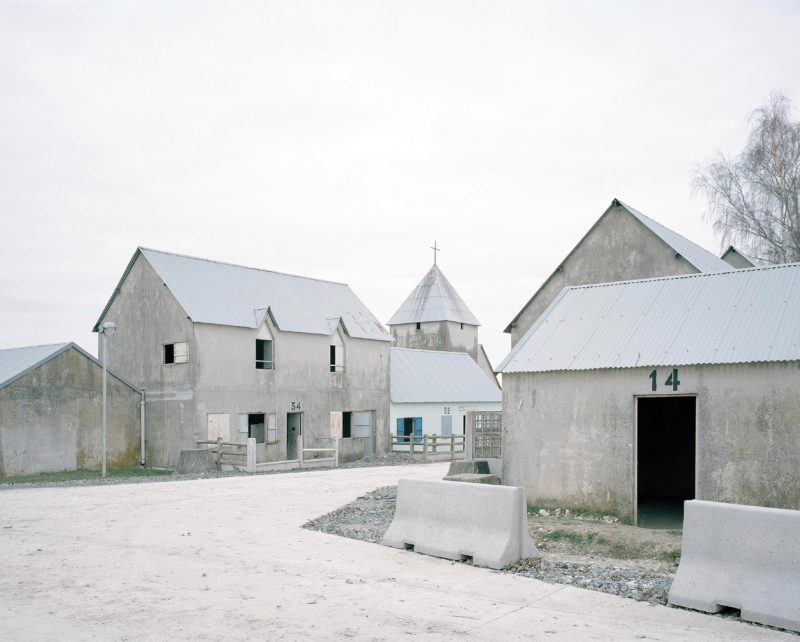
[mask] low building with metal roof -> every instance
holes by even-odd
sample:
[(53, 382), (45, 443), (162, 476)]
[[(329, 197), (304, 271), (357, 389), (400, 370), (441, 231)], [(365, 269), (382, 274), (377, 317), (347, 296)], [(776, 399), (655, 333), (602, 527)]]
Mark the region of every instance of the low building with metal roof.
[(467, 353), (391, 348), (390, 386), (390, 425), (395, 428), (397, 437), (429, 435), (448, 437), (453, 434), (466, 435), (467, 414), (472, 411), (497, 411), (501, 410), (502, 394), (493, 376), (489, 377)]
[(795, 509), (800, 508), (800, 484), (796, 483), (800, 448), (800, 263), (776, 266), (570, 287), (563, 289), (497, 368), (503, 375), (504, 481), (526, 487), (529, 503), (610, 510), (628, 520), (646, 522), (653, 506), (676, 505), (691, 498)]
[[(0, 476), (8, 476), (100, 468), (102, 455), (102, 366), (95, 358), (74, 342), (0, 350)], [(110, 370), (108, 376), (108, 405), (107, 460), (110, 467), (136, 466), (140, 461), (140, 390)]]
[(683, 274), (710, 273), (734, 270), (733, 266), (684, 237), (615, 198), (606, 210), (534, 294), (503, 331), (510, 334), (513, 348), (564, 287), (593, 283), (598, 283)]
[[(157, 465), (175, 466), (181, 450), (196, 448), (196, 441), (220, 438), (225, 442), (244, 443), (250, 437), (256, 438), (258, 462), (298, 460), (304, 448), (331, 447), (331, 439), (358, 439), (359, 453), (385, 449), (389, 431), (389, 351), (393, 337), (346, 284), (332, 282), (147, 249), (137, 249), (93, 329), (97, 332), (105, 321), (113, 321), (119, 329), (109, 340), (109, 365), (147, 390), (148, 450)], [(342, 431), (342, 417), (357, 413), (352, 435)], [(342, 452), (357, 454), (351, 442), (342, 444)]]

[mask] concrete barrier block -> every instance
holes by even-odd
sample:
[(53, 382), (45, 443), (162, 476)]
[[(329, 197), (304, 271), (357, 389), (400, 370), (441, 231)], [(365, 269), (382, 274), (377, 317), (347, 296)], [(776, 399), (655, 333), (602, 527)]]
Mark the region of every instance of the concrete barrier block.
[(490, 469), (487, 461), (483, 460), (463, 460), (459, 461), (454, 461), (450, 463), (449, 469), (447, 474), (448, 476), (467, 473), (486, 474), (490, 474)]
[(669, 604), (714, 613), (725, 607), (740, 609), (742, 619), (800, 632), (800, 511), (758, 507), (696, 500), (684, 503), (683, 547), (680, 564), (669, 593)]
[(382, 541), (385, 546), (412, 549), (416, 552), (444, 558), (465, 561), (471, 559), (474, 565), (500, 569), (522, 558), (538, 557), (538, 552), (528, 532), (524, 489), (518, 487), (401, 479), (399, 484), (394, 518)]
[(181, 473), (200, 473), (209, 472), (215, 470), (214, 456), (211, 450), (206, 448), (199, 449), (181, 450), (179, 457), (176, 472)]
[(484, 484), (501, 485), (501, 480), (497, 475), (491, 474), (465, 473), (449, 475), (444, 477), (444, 481), (448, 481), (463, 482)]

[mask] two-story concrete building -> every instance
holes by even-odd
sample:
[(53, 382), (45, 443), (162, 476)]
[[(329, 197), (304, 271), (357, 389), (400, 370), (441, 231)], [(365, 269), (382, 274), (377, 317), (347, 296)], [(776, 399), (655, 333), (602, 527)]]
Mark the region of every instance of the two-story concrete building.
[(258, 444), (258, 462), (298, 459), (298, 438), (307, 449), (326, 444), (331, 437), (349, 440), (341, 445), (351, 456), (385, 450), (389, 427), (389, 352), (393, 338), (346, 284), (331, 282), (140, 248), (134, 254), (94, 328), (97, 332), (105, 321), (113, 321), (119, 329), (109, 340), (108, 365), (127, 379), (147, 389), (147, 459), (156, 465), (175, 466), (181, 450), (195, 447), (195, 438), (242, 442), (253, 436)]

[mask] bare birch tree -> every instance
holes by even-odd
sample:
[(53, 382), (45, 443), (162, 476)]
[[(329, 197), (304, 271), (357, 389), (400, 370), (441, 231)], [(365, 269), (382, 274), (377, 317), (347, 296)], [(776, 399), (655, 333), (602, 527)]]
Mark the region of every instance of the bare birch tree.
[(759, 261), (769, 263), (800, 262), (800, 123), (791, 119), (792, 104), (786, 96), (774, 92), (767, 104), (754, 111), (749, 118), (751, 128), (745, 147), (737, 157), (730, 159), (720, 153), (715, 161), (697, 171), (694, 181), (695, 190), (705, 195), (708, 201), (707, 215), (725, 244), (734, 244), (740, 250)]

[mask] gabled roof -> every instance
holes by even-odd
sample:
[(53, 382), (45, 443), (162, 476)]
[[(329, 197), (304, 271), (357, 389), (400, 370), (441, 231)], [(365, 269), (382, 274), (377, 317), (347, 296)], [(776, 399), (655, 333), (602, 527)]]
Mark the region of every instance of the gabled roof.
[(505, 373), (714, 364), (730, 364), (750, 362), (800, 361), (800, 263), (776, 266), (565, 288), (498, 367), (498, 371)]
[(728, 261), (727, 257), (738, 255), (743, 263), (743, 267), (760, 267), (763, 265), (759, 261), (743, 253), (732, 245), (730, 245), (721, 256), (721, 259), (736, 267), (734, 264)]
[(614, 198), (609, 206), (556, 269), (546, 280), (522, 308), (504, 330), (507, 334), (511, 332), (513, 326), (525, 310), (550, 280), (578, 249), (610, 211), (617, 207), (621, 207), (635, 218), (701, 273), (722, 272), (734, 269), (731, 265), (689, 240), (641, 213), (637, 210)]
[(332, 335), (340, 321), (349, 337), (392, 341), (392, 337), (349, 287), (345, 284), (315, 279), (163, 252), (144, 248), (138, 248), (110, 300), (94, 327), (97, 331), (105, 315), (138, 256), (143, 256), (158, 274), (192, 322), (256, 328), (267, 313), (280, 331)]
[(496, 385), (467, 353), (392, 348), (390, 366), (390, 399), (394, 403), (459, 402), (501, 402), (503, 393)]
[(389, 321), (389, 325), (395, 325), (420, 322), (445, 321), (452, 321), (476, 326), (480, 325), (476, 318), (439, 268), (434, 264)]
[(624, 208), (693, 266), (701, 273), (708, 273), (729, 271), (733, 268), (729, 264), (705, 249), (679, 234), (664, 226), (615, 198), (612, 202), (611, 207), (620, 206)]
[[(73, 348), (100, 367), (102, 367), (99, 361), (74, 342), (6, 349), (0, 349), (0, 389), (10, 384), (66, 351)], [(108, 374), (114, 377), (137, 392), (141, 390), (109, 370)]]

